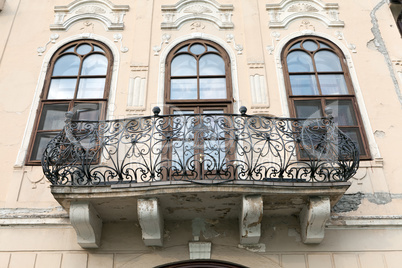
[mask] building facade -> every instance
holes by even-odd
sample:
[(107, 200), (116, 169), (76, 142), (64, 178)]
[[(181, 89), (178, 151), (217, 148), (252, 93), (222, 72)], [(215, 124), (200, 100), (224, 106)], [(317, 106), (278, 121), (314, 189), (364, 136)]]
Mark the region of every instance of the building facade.
[(0, 110), (3, 126), (1, 142), (0, 239), (0, 267), (268, 267), (389, 268), (402, 266), (402, 185), (399, 181), (402, 118), (402, 4), (400, 0), (338, 1), (316, 0), (131, 0), (60, 0), (48, 1), (0, 0)]

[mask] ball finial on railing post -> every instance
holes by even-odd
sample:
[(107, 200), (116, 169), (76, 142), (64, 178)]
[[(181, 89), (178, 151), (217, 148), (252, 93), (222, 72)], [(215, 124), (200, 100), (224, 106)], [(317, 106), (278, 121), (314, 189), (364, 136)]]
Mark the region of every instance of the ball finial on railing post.
[(333, 119), (333, 109), (330, 107), (326, 107), (325, 109), (325, 113), (326, 115), (329, 119)]
[(241, 106), (239, 109), (239, 111), (241, 114), (242, 115), (246, 115), (247, 109), (245, 106)]
[(152, 110), (152, 111), (154, 114), (154, 116), (158, 116), (161, 110), (158, 106), (155, 106)]
[(65, 123), (71, 123), (72, 118), (74, 114), (72, 111), (67, 111), (65, 114)]

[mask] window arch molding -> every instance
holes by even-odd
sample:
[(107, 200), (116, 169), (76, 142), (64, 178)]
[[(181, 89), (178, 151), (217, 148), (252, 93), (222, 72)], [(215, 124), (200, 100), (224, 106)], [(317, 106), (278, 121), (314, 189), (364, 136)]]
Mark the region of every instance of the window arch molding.
[(233, 110), (237, 112), (240, 106), (241, 106), (239, 102), (239, 93), (237, 71), (237, 67), (236, 52), (228, 45), (226, 41), (219, 38), (215, 36), (203, 33), (195, 33), (179, 37), (169, 43), (160, 54), (160, 64), (158, 84), (157, 102), (159, 106), (164, 107), (165, 85), (165, 79), (166, 71), (165, 69), (167, 58), (173, 48), (174, 49), (179, 44), (192, 39), (202, 39), (213, 42), (220, 46), (225, 50), (229, 57), (230, 61), (231, 80), (232, 92), (232, 96), (234, 100), (236, 100), (233, 104)]
[(372, 159), (381, 158), (380, 153), (373, 134), (368, 114), (366, 109), (362, 92), (358, 82), (358, 80), (354, 65), (349, 51), (345, 45), (336, 38), (324, 33), (320, 33), (309, 31), (302, 32), (296, 32), (282, 38), (277, 44), (275, 48), (274, 55), (277, 72), (277, 78), (282, 110), (283, 110), (283, 116), (290, 117), (290, 108), (288, 103), (287, 94), (285, 83), (285, 77), (282, 66), (281, 60), (282, 52), (285, 47), (291, 40), (307, 36), (311, 36), (320, 37), (327, 40), (335, 45), (343, 54), (346, 60), (345, 64), (349, 73), (357, 104), (359, 108), (363, 126), (367, 139), (368, 145)]
[(120, 58), (119, 50), (113, 42), (105, 37), (94, 34), (79, 34), (61, 40), (55, 44), (44, 54), (42, 64), (40, 70), (37, 84), (34, 93), (32, 102), (27, 121), (19, 151), (18, 150), (17, 158), (14, 164), (14, 168), (20, 168), (24, 166), (27, 155), (31, 137), (35, 123), (36, 116), (36, 112), (40, 104), (40, 97), (42, 93), (46, 77), (49, 64), (53, 56), (59, 49), (67, 44), (75, 41), (87, 39), (101, 42), (108, 47), (112, 54), (113, 58), (112, 69), (108, 102), (106, 112), (106, 119), (112, 119), (115, 106), (115, 100), (117, 84), (117, 80)]

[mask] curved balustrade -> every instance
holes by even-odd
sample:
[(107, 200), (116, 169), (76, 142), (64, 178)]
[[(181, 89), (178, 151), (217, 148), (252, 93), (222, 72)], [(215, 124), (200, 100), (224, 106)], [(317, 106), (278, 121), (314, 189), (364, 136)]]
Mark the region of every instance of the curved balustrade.
[(43, 156), (42, 163), (44, 174), (54, 185), (108, 185), (118, 183), (132, 183), (174, 180), (186, 180), (200, 183), (204, 180), (220, 183), (233, 180), (282, 181), (299, 182), (325, 182), (346, 181), (354, 175), (358, 167), (359, 153), (355, 143), (335, 126), (331, 118), (309, 119), (271, 118), (270, 117), (245, 115), (245, 108), (241, 114), (204, 114), (158, 115), (158, 110), (154, 108), (155, 116), (106, 121), (71, 121), (72, 113), (68, 113), (64, 129), (48, 144)]

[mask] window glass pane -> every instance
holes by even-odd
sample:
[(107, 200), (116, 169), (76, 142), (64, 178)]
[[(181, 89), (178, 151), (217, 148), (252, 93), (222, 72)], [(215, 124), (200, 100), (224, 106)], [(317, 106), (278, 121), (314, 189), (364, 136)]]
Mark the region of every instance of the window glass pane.
[(41, 160), (43, 153), (46, 147), (51, 140), (52, 139), (56, 136), (57, 133), (38, 133), (35, 140), (30, 160)]
[(290, 81), (293, 95), (319, 95), (315, 76), (313, 75), (290, 75)]
[(101, 105), (100, 103), (76, 103), (74, 107), (74, 112), (73, 119), (76, 120), (86, 120), (97, 121), (100, 119), (100, 115)]
[(320, 72), (343, 71), (342, 70), (341, 64), (339, 58), (335, 53), (328, 51), (319, 51), (315, 54), (314, 58), (316, 63), (317, 71)]
[(343, 132), (354, 141), (359, 148), (359, 151), (361, 155), (365, 155), (363, 143), (360, 134), (359, 130), (356, 128), (341, 128), (339, 129)]
[(80, 60), (77, 56), (73, 55), (66, 55), (61, 57), (56, 61), (53, 72), (52, 76), (67, 76), (74, 75), (74, 76), (78, 75), (79, 66), (80, 64)]
[(199, 65), (200, 71), (200, 75), (225, 75), (225, 64), (223, 59), (219, 56), (215, 54), (208, 54), (201, 57), (199, 62), (200, 66)]
[(74, 95), (76, 84), (76, 79), (52, 79), (50, 85), (49, 91), (47, 99), (71, 99), (75, 96)]
[(207, 45), (207, 49), (208, 51), (219, 52), (214, 48), (212, 47)]
[(195, 44), (191, 46), (190, 49), (190, 50), (193, 54), (198, 55), (204, 53), (206, 51), (204, 46), (200, 44)]
[(68, 52), (74, 52), (74, 50), (75, 46), (73, 46), (63, 51), (63, 53)]
[(318, 45), (313, 41), (307, 40), (309, 41), (304, 41), (303, 44), (303, 48), (310, 51), (315, 51), (318, 47)]
[(313, 72), (314, 70), (312, 60), (309, 54), (299, 51), (296, 51), (289, 53), (287, 57), (288, 71), (291, 72)]
[(64, 126), (65, 114), (68, 110), (69, 106), (67, 102), (62, 104), (45, 104), (42, 110), (40, 122), (38, 128), (40, 130), (58, 130), (63, 129)]
[(344, 77), (342, 74), (334, 74), (332, 75), (318, 75), (322, 93), (324, 95), (331, 95), (348, 94), (348, 91)]
[(182, 52), (188, 52), (188, 46), (185, 46), (181, 48), (175, 53)]
[[(206, 138), (214, 138), (216, 139), (223, 138), (225, 135), (221, 127), (223, 116), (205, 116), (203, 122), (204, 120), (204, 124), (206, 124), (211, 131), (204, 137)], [(223, 114), (225, 110), (207, 110), (205, 109), (201, 112), (204, 114)], [(214, 123), (217, 122), (217, 124)], [(221, 122), (221, 124), (218, 123)]]
[(104, 50), (103, 49), (99, 47), (94, 45), (94, 51), (100, 52), (104, 52)]
[(203, 78), (205, 79), (200, 79), (200, 99), (225, 99), (226, 97), (226, 79), (224, 78), (209, 78), (207, 79)]
[(188, 76), (197, 75), (197, 65), (196, 60), (193, 56), (189, 55), (180, 55), (175, 57), (172, 61), (171, 66), (171, 75), (174, 76)]
[(334, 121), (341, 126), (353, 126), (357, 125), (357, 121), (356, 119), (354, 110), (353, 105), (351, 100), (332, 100), (326, 102), (327, 107), (333, 108), (332, 109), (332, 114), (334, 117)]
[(170, 98), (173, 99), (197, 99), (197, 79), (171, 79), (171, 87)]
[(300, 46), (301, 42), (299, 42), (295, 44), (290, 48), (290, 50), (298, 48), (302, 48)]
[(320, 48), (331, 48), (329, 46), (321, 42), (319, 42)]
[(106, 75), (107, 71), (108, 60), (105, 56), (97, 54), (93, 54), (95, 55), (91, 55), (86, 58), (85, 59), (83, 63), (82, 72), (81, 70), (82, 75)]
[(81, 79), (80, 80), (79, 87), (78, 91), (77, 98), (81, 99), (88, 98), (103, 98), (106, 78), (83, 78)]
[(323, 116), (322, 113), (321, 104), (320, 100), (295, 100), (294, 102), (296, 110), (296, 116), (299, 118), (310, 118), (308, 117), (315, 118), (319, 118)]
[(92, 48), (90, 45), (86, 44), (81, 44), (83, 45), (78, 46), (76, 50), (77, 53), (82, 55), (89, 54), (87, 53), (91, 52)]

